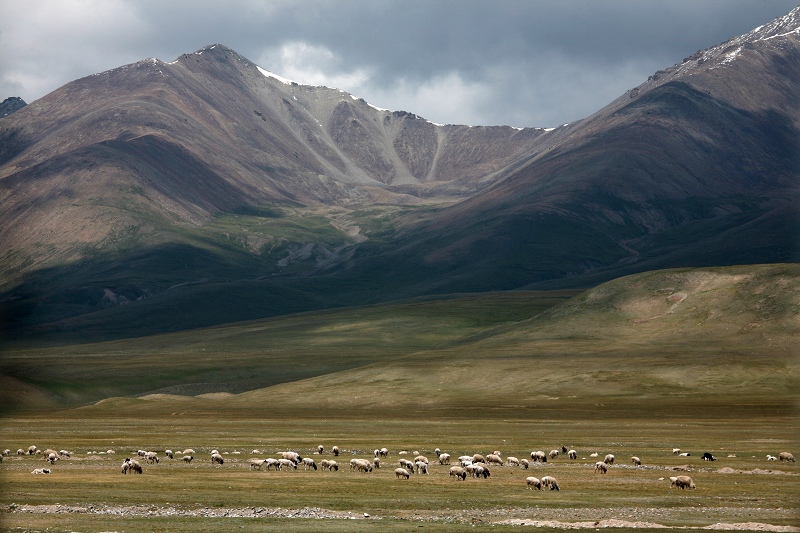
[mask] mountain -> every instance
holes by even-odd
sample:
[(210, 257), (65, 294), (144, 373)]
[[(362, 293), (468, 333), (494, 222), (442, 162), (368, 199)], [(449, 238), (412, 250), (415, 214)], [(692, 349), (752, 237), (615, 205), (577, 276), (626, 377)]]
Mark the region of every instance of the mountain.
[(9, 97), (0, 103), (0, 118), (2, 118), (12, 114), (27, 105), (23, 99), (19, 97)]
[(79, 335), (128, 336), (328, 307), (382, 301), (426, 294), (560, 286), (587, 286), (628, 273), (667, 267), (798, 261), (799, 107), (798, 102), (800, 8), (790, 14), (657, 73), (589, 118), (554, 129), (437, 125), (408, 112), (381, 110), (341, 90), (297, 84), (262, 69), (223, 45), (212, 45), (168, 64), (153, 58), (74, 81), (0, 121), (0, 300), (8, 336)]

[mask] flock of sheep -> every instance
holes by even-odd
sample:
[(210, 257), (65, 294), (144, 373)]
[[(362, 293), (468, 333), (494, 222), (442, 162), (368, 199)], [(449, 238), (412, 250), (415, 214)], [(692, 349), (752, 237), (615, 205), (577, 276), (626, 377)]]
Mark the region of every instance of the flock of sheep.
[[(562, 447), (561, 451), (554, 449), (547, 453), (540, 451), (531, 451), (530, 460), (510, 456), (503, 459), (499, 450), (485, 456), (481, 454), (463, 455), (455, 459), (438, 448), (434, 451), (438, 464), (450, 466), (449, 473), (450, 478), (462, 481), (469, 477), (486, 479), (492, 475), (489, 466), (505, 466), (529, 469), (532, 463), (546, 463), (548, 459), (557, 459), (562, 453), (572, 460), (577, 459), (577, 450)], [(311, 457), (301, 457), (299, 453), (292, 451), (281, 452), (281, 458), (251, 458), (248, 462), (250, 470), (297, 470), (300, 465), (304, 469), (339, 471), (339, 463), (334, 459), (322, 459), (319, 464)], [(394, 471), (396, 478), (409, 480), (412, 474), (428, 474), (429, 459), (417, 451), (413, 451), (413, 461), (401, 456)], [(349, 467), (352, 472), (367, 473), (382, 467), (389, 454), (388, 448), (374, 449), (373, 459), (354, 458), (349, 461)], [(138, 459), (126, 458), (121, 465), (121, 474), (142, 474), (144, 469), (140, 461), (150, 464), (157, 464), (161, 461), (156, 451), (137, 450)], [(42, 455), (49, 464), (53, 465), (62, 457), (69, 457), (73, 454), (66, 450), (56, 451), (52, 449), (40, 450), (35, 446), (30, 446), (27, 450), (19, 449), (16, 455)], [(560, 491), (558, 481), (552, 476), (535, 477), (530, 476), (525, 479), (527, 489)], [(690, 476), (679, 475), (669, 478), (670, 488), (695, 489), (696, 485)], [(594, 463), (594, 474), (605, 474), (616, 459), (612, 453)], [(192, 463), (196, 454), (192, 448), (177, 452), (178, 459), (186, 463)], [(782, 452), (777, 456), (767, 455), (767, 461), (777, 461), (796, 462), (791, 452)], [(217, 449), (210, 451), (210, 463), (221, 465), (226, 461)], [(631, 462), (634, 467), (641, 467), (642, 463), (638, 456), (631, 456)], [(51, 470), (47, 468), (33, 469), (32, 474), (50, 474)], [(708, 462), (718, 460), (711, 454), (707, 452), (700, 457)], [(176, 453), (168, 449), (163, 454), (170, 459), (175, 459)], [(675, 447), (673, 454), (683, 456), (691, 455)], [(322, 456), (325, 452), (324, 447), (319, 445), (314, 453)], [(341, 452), (335, 445), (330, 453), (337, 458)], [(9, 456), (12, 451), (5, 449), (0, 457)], [(252, 454), (260, 454), (260, 450), (253, 450)], [(405, 450), (398, 455), (410, 455)], [(589, 457), (598, 457), (598, 453), (592, 453)], [(99, 453), (114, 454), (113, 450)]]

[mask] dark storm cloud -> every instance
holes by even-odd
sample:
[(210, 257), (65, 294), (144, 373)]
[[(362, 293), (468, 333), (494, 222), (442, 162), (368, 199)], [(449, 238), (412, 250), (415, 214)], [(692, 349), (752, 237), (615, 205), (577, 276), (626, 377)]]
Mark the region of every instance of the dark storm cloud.
[(790, 0), (724, 0), (652, 2), (627, 0), (479, 1), (247, 1), (234, 2), (89, 0), (45, 0), (30, 2), (4, 2), (9, 17), (0, 22), (0, 96), (18, 95), (30, 101), (76, 78), (152, 56), (167, 61), (208, 44), (223, 43), (267, 69), (303, 83), (322, 84), (344, 89), (380, 107), (409, 110), (436, 122), (549, 126), (585, 117), (646, 78), (656, 70), (670, 66), (698, 49), (710, 47), (788, 12), (797, 4)]

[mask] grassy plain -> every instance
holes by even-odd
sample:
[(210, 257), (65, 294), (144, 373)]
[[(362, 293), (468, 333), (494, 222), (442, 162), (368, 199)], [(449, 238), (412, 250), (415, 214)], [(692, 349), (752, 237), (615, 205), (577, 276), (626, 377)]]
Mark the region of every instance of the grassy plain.
[[(107, 379), (105, 400), (57, 411), (44, 399), (30, 410), (8, 412), (0, 422), (0, 447), (14, 450), (32, 445), (76, 451), (74, 456), (54, 464), (50, 476), (31, 476), (32, 468), (47, 466), (41, 458), (10, 456), (0, 466), (0, 525), (10, 531), (251, 531), (405, 531), (422, 527), (438, 532), (487, 527), (501, 531), (520, 527), (507, 520), (557, 521), (597, 528), (608, 526), (699, 528), (721, 523), (727, 528), (766, 529), (800, 525), (800, 471), (795, 463), (767, 462), (766, 455), (799, 450), (797, 337), (800, 330), (800, 278), (796, 264), (645, 273), (605, 284), (575, 296), (516, 293), (410, 302), (283, 318), (109, 344), (87, 345), (12, 352), (17, 368), (55, 361), (65, 365), (61, 379), (84, 399), (101, 394)], [(451, 481), (444, 466), (434, 465), (431, 474), (398, 481), (393, 472), (401, 450), (420, 451), (432, 459), (436, 446), (453, 455), (498, 451), (521, 458), (564, 445), (579, 450), (577, 461), (560, 458), (527, 470), (495, 466), (488, 480)], [(354, 457), (371, 457), (373, 448), (390, 448), (389, 467), (366, 474), (315, 471), (277, 472), (250, 471), (246, 460), (292, 449), (308, 456), (319, 445), (341, 447), (340, 464)], [(247, 383), (243, 371), (263, 366), (286, 377), (281, 383), (248, 391), (190, 395), (197, 385), (177, 371), (188, 361), (201, 368), (212, 360), (203, 350), (213, 350), (223, 377), (216, 383)], [(138, 476), (119, 475), (121, 460), (139, 449), (158, 450), (195, 448), (195, 463), (164, 460)], [(159, 371), (172, 390), (141, 396), (120, 393), (144, 383)], [(525, 490), (527, 475), (556, 477), (562, 489), (556, 493)], [(696, 491), (670, 490), (668, 479), (684, 464), (697, 483)], [(594, 473), (592, 452), (615, 454), (619, 462), (604, 476)], [(51, 369), (35, 387), (45, 398), (58, 372)], [(226, 464), (214, 467), (208, 457), (214, 447), (223, 452)], [(699, 458), (706, 450), (720, 459), (712, 464)], [(671, 454), (675, 446), (693, 454), (687, 458)], [(631, 455), (642, 458), (643, 468), (632, 468)], [(306, 378), (303, 365), (319, 366)], [(87, 453), (115, 449), (113, 456)], [(91, 370), (105, 365), (98, 378)]]

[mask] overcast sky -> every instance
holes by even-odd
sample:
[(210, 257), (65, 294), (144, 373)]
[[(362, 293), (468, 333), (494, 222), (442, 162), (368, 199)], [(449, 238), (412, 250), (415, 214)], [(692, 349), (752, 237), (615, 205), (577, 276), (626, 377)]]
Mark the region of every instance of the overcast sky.
[(215, 42), (226, 45), (268, 70), (299, 82), (341, 88), (379, 107), (413, 112), (435, 122), (479, 125), (552, 126), (586, 117), (660, 69), (671, 66), (697, 50), (710, 47), (782, 15), (798, 5), (798, 0), (346, 0), (335, 1), (285, 0), (172, 1), (168, 0), (0, 0), (0, 100), (15, 95), (30, 103), (72, 80), (153, 56), (166, 62)]

